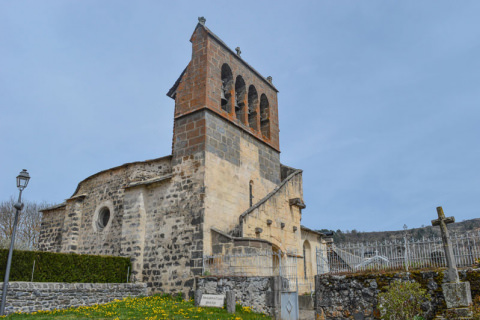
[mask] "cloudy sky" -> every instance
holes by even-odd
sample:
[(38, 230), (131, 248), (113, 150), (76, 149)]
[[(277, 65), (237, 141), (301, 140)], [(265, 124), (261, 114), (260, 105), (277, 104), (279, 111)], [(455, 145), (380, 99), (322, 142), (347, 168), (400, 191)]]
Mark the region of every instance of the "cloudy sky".
[(16, 195), (15, 176), (25, 167), (33, 177), (23, 196), (29, 200), (59, 203), (72, 195), (79, 181), (98, 171), (126, 163), (161, 157), (171, 153), (174, 101), (165, 95), (191, 58), (190, 37), (200, 16), (205, 16), (207, 26), (232, 48), (240, 45), (243, 58), (265, 76), (272, 76), (279, 93), (281, 159), (284, 164), (304, 170), (304, 197), (307, 205), (301, 222), (307, 227), (367, 231), (393, 230), (430, 224), (439, 206), (459, 221), (480, 216), (480, 1), (472, 1), (379, 1), (318, 0), (312, 1), (95, 1), (43, 1), (3, 0), (0, 6), (0, 201)]

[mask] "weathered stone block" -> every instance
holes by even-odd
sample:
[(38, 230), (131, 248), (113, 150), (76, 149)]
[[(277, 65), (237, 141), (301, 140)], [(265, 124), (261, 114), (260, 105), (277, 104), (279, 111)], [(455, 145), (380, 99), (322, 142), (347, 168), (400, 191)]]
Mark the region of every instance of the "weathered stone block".
[(467, 307), (471, 305), (472, 303), (471, 291), (469, 282), (459, 282), (457, 283), (446, 283), (442, 284), (442, 288), (445, 299), (446, 304), (448, 309), (452, 308)]
[(235, 313), (235, 307), (236, 303), (235, 296), (235, 292), (233, 291), (227, 291), (226, 294), (226, 302), (227, 312), (231, 313)]

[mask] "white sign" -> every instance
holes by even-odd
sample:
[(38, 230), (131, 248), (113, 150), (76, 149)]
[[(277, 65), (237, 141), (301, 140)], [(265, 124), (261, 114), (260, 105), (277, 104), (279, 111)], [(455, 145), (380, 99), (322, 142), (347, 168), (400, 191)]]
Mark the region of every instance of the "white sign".
[(200, 305), (200, 306), (207, 307), (222, 307), (224, 306), (224, 302), (225, 296), (223, 295), (219, 295), (203, 294), (201, 298)]

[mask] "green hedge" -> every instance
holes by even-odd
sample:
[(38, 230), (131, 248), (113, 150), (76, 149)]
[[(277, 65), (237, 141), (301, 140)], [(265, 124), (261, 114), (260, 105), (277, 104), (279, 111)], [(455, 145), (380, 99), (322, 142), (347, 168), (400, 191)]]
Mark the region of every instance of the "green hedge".
[[(34, 262), (35, 260), (35, 266), (33, 276), (33, 282), (40, 282), (97, 283), (125, 283), (127, 279), (127, 272), (131, 269), (130, 258), (108, 256), (82, 255), (70, 253), (56, 253), (33, 251), (24, 251), (14, 250), (10, 275), (10, 281), (31, 281)], [(8, 250), (4, 249), (0, 249), (0, 283), (4, 278), (8, 254)]]

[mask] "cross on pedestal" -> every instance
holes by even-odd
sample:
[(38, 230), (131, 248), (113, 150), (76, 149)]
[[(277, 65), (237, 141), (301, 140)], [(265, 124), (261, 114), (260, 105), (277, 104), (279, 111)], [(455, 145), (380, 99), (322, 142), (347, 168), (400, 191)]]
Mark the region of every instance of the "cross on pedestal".
[(456, 218), (452, 217), (445, 217), (442, 207), (437, 207), (438, 220), (431, 220), (432, 226), (440, 226), (442, 240), (448, 269), (445, 275), (446, 277), (445, 282), (454, 283), (459, 282), (459, 278), (455, 260), (452, 247), (450, 242), (449, 233), (447, 228), (447, 224), (454, 223)]

